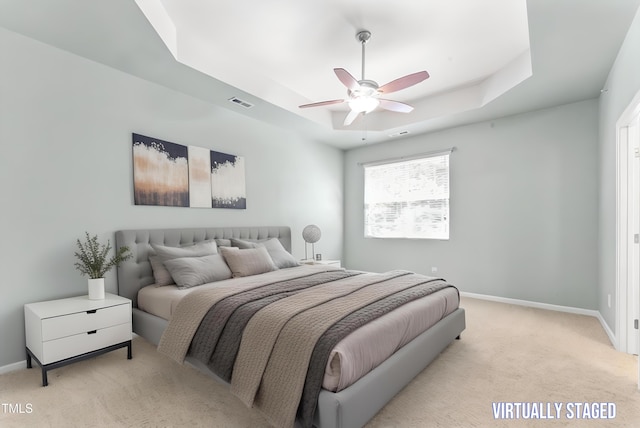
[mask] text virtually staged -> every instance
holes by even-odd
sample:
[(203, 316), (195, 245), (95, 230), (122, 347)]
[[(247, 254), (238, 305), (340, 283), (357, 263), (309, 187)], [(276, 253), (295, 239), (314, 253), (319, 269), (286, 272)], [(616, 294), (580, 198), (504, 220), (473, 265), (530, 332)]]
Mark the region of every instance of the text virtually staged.
[(494, 419), (564, 419), (568, 420), (579, 419), (614, 419), (616, 416), (616, 404), (609, 402), (569, 402), (565, 403), (561, 402), (493, 402), (492, 407), (493, 415)]

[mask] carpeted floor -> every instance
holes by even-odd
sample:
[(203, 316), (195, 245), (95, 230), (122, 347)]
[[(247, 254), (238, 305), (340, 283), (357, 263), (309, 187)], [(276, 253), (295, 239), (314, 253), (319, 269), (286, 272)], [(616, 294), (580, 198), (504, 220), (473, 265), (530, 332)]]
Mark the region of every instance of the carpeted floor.
[[(368, 423), (369, 428), (396, 427), (519, 427), (591, 426), (640, 427), (640, 394), (637, 383), (637, 357), (615, 351), (597, 320), (592, 317), (548, 311), (493, 302), (463, 298), (462, 306), (467, 310), (467, 327), (460, 341), (455, 341), (424, 371)], [(252, 410), (246, 408), (228, 392), (226, 387), (188, 366), (179, 366), (156, 352), (154, 347), (139, 337), (134, 342), (134, 358), (128, 362), (124, 349), (49, 372), (49, 387), (42, 388), (40, 369), (14, 371), (0, 376), (0, 427), (266, 427), (264, 420)], [(526, 412), (538, 410), (538, 419), (494, 419), (494, 410), (508, 409), (495, 403), (516, 403), (526, 403)], [(576, 417), (585, 415), (574, 403), (614, 403), (605, 408), (611, 411), (615, 405), (615, 418), (592, 420)], [(556, 415), (554, 404), (561, 405), (558, 418), (548, 418)]]

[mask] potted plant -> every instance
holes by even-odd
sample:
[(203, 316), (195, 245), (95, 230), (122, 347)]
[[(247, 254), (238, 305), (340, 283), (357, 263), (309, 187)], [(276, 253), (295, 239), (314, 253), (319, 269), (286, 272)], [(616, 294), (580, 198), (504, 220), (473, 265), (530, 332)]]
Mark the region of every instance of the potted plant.
[(94, 300), (104, 299), (105, 295), (104, 276), (111, 268), (132, 257), (127, 246), (122, 246), (109, 260), (107, 257), (112, 248), (109, 241), (105, 244), (99, 244), (97, 235), (91, 236), (86, 231), (84, 243), (77, 239), (77, 246), (79, 251), (75, 252), (75, 256), (78, 260), (75, 264), (76, 269), (89, 277), (88, 283), (89, 299)]

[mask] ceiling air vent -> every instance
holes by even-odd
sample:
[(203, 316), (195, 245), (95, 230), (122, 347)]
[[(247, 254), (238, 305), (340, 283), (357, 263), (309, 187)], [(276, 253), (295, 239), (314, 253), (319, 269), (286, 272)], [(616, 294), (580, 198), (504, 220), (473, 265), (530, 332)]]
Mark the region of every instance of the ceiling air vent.
[(406, 135), (410, 133), (410, 131), (406, 130), (402, 130), (404, 131), (396, 132), (398, 133), (389, 134), (390, 137), (397, 137)]
[(228, 100), (233, 103), (241, 106), (248, 109), (254, 107), (254, 105), (246, 101), (240, 99), (236, 97), (233, 97)]

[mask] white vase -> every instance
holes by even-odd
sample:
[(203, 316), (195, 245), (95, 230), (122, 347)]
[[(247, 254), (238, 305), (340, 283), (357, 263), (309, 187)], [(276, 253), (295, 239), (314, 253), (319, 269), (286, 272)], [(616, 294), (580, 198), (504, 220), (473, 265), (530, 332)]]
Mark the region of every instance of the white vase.
[(88, 294), (90, 300), (101, 300), (105, 298), (105, 291), (104, 278), (98, 278), (94, 279), (88, 279)]

